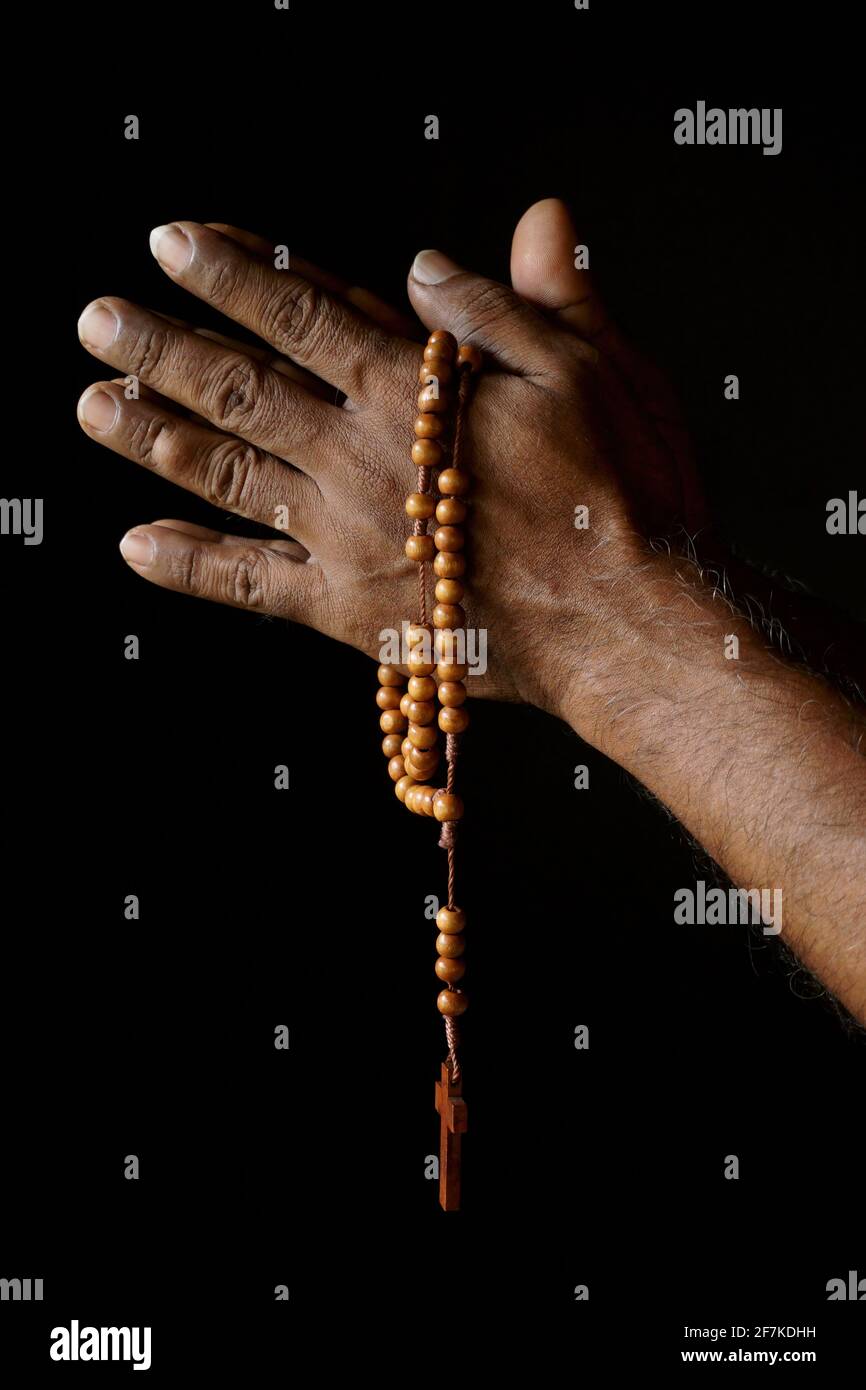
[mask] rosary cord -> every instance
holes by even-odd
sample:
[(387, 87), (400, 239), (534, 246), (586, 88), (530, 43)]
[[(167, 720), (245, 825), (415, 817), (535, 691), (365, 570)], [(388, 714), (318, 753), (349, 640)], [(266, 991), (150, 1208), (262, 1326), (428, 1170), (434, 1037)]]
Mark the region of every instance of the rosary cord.
[(462, 439), (466, 407), (471, 386), (472, 373), (467, 369), (461, 372), (458, 394), (452, 453), (452, 466), (456, 468), (460, 466), (460, 457), (463, 439)]
[[(450, 909), (454, 909), (455, 855), (455, 845), (456, 833), (452, 823), (449, 827), (450, 832), (446, 837), (446, 846), (448, 857), (448, 905)], [(446, 743), (447, 777), (446, 789), (449, 794), (453, 793), (456, 773), (456, 766), (458, 751), (458, 740), (456, 735), (446, 734)]]
[(456, 1082), (460, 1078), (461, 1070), (457, 1052), (457, 1048), (459, 1041), (459, 1031), (456, 1019), (445, 1016), (445, 1030), (449, 1056), (449, 1064), (452, 1082)]
[(419, 622), (423, 625), (427, 625), (427, 579), (426, 575), (427, 565), (425, 562), (418, 565), (419, 585)]

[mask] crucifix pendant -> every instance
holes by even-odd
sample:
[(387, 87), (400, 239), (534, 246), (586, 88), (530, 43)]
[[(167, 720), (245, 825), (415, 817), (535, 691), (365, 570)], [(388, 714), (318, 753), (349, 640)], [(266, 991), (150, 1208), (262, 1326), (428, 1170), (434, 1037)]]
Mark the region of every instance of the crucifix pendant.
[(461, 1136), (467, 1129), (467, 1108), (462, 1096), (462, 1081), (452, 1081), (450, 1066), (447, 1062), (442, 1064), (440, 1081), (435, 1084), (435, 1105), (440, 1117), (439, 1190), (440, 1206), (446, 1211), (458, 1210), (460, 1203), (460, 1176)]

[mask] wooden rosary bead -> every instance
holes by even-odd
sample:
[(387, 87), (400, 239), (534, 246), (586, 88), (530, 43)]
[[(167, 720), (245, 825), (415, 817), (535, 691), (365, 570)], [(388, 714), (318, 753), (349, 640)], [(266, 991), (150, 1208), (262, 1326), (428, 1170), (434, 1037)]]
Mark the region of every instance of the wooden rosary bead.
[(419, 784), (413, 779), (410, 786), (407, 788), (403, 797), (403, 802), (407, 809), (414, 814), (418, 814), (419, 810), (417, 802), (417, 796), (419, 789)]
[(388, 764), (388, 773), (392, 780), (397, 782), (406, 775), (406, 770), (403, 757), (398, 755), (391, 758)]
[(404, 756), (407, 765), (406, 770), (411, 771), (408, 765), (411, 761), (413, 770), (411, 774), (418, 780), (426, 780), (435, 769), (439, 761), (439, 752), (438, 743), (429, 749), (418, 748), (410, 742), (410, 752)]
[(427, 439), (439, 439), (445, 431), (446, 422), (439, 416), (432, 414), (422, 414), (416, 418), (414, 429), (416, 437)]
[(391, 666), (385, 665), (380, 665), (377, 672), (377, 676), (380, 686), (396, 687), (404, 685), (406, 679), (399, 670)]
[(465, 627), (465, 610), (458, 604), (438, 603), (434, 608), (432, 616), (434, 628), (450, 630), (459, 629)]
[(400, 801), (404, 802), (407, 793), (411, 787), (415, 785), (414, 779), (408, 775), (404, 775), (395, 785), (395, 793)]
[(433, 515), (436, 506), (434, 498), (428, 493), (412, 492), (406, 497), (405, 510), (408, 516), (414, 520), (427, 520)]
[(438, 698), (441, 705), (451, 708), (460, 707), (465, 701), (468, 693), (462, 681), (444, 681), (438, 685)]
[(426, 439), (418, 439), (413, 445), (411, 451), (412, 460), (418, 467), (433, 468), (440, 468), (444, 456), (444, 451), (442, 447), (436, 440)]
[(438, 662), (447, 663), (453, 663), (465, 655), (465, 635), (461, 628), (445, 628), (435, 630), (433, 642), (433, 654)]
[(408, 729), (408, 735), (414, 747), (418, 749), (426, 750), (435, 746), (438, 741), (438, 733), (435, 724), (422, 725), (410, 722)]
[(435, 792), (433, 802), (433, 813), (436, 819), (441, 822), (451, 822), (460, 820), (463, 816), (464, 808), (462, 799), (457, 795), (442, 788)]
[(444, 414), (451, 410), (452, 396), (446, 391), (439, 391), (438, 384), (433, 384), (423, 388), (418, 397), (417, 403), (420, 413)]
[(439, 492), (446, 496), (464, 496), (471, 488), (471, 476), (467, 471), (459, 468), (450, 467), (442, 470), (438, 477), (437, 486)]
[(464, 954), (466, 945), (461, 935), (440, 933), (436, 941), (436, 949), (439, 956), (447, 958), (457, 958)]
[(437, 768), (440, 758), (439, 750), (437, 746), (427, 750), (416, 749), (408, 739), (410, 751), (403, 756), (419, 770), (419, 777), (427, 777)]
[(433, 637), (433, 631), (432, 624), (426, 623), (413, 622), (409, 624), (406, 630), (406, 641), (408, 646), (413, 649), (419, 647), (425, 642), (430, 643)]
[(423, 783), (429, 781), (435, 768), (429, 771), (421, 770), (411, 756), (405, 760), (405, 773), (413, 778), (416, 783)]
[(452, 984), (462, 979), (466, 971), (466, 966), (464, 961), (458, 958), (451, 958), (439, 956), (435, 965), (435, 971), (440, 980)]
[(414, 746), (407, 735), (402, 741), (400, 749), (400, 753), (404, 758), (404, 759), (411, 756), (414, 750)]
[(440, 526), (435, 532), (433, 538), (436, 551), (451, 553), (461, 551), (465, 543), (465, 537), (461, 528), (450, 526)]
[(445, 604), (459, 604), (464, 596), (465, 588), (461, 581), (453, 579), (440, 579), (436, 582), (434, 593), (438, 603)]
[(455, 552), (439, 551), (434, 560), (433, 565), (434, 572), (438, 578), (458, 578), (464, 575), (466, 568), (466, 559), (464, 555)]
[(445, 662), (439, 662), (436, 668), (440, 683), (440, 688), (442, 683), (450, 683), (463, 681), (467, 677), (468, 671), (468, 666), (464, 664)]
[(381, 710), (394, 709), (399, 707), (401, 703), (401, 692), (400, 688), (392, 686), (383, 686), (377, 691), (376, 698), (377, 705)]
[(382, 751), (386, 758), (390, 759), (398, 755), (402, 752), (402, 742), (399, 733), (393, 733), (385, 736), (382, 742)]
[(462, 344), (459, 348), (457, 354), (457, 361), (458, 367), (476, 374), (481, 370), (482, 362), (482, 353), (474, 344)]
[(456, 356), (458, 347), (456, 338), (449, 331), (436, 329), (428, 336), (428, 348), (436, 347), (439, 355), (452, 359)]
[(419, 380), (422, 385), (426, 385), (433, 379), (437, 380), (440, 386), (445, 386), (450, 382), (453, 376), (454, 369), (451, 363), (445, 358), (438, 354), (433, 357), (425, 360), (419, 370)]
[(412, 724), (424, 725), (432, 723), (436, 715), (436, 704), (432, 701), (413, 701), (407, 692), (406, 698), (407, 702), (407, 708), (403, 709), (401, 700), (401, 712), (406, 714)]
[(437, 1006), (440, 1012), (447, 1017), (456, 1017), (462, 1015), (468, 1007), (468, 999), (462, 990), (446, 990), (441, 991), (437, 998)]
[(433, 814), (432, 806), (433, 796), (433, 789), (416, 782), (406, 793), (404, 804), (414, 813), (429, 816)]
[(447, 734), (456, 734), (464, 732), (469, 725), (470, 719), (468, 709), (444, 706), (439, 710), (438, 721), (439, 728)]
[(428, 676), (436, 669), (436, 663), (427, 659), (430, 653), (425, 644), (417, 647), (409, 652), (406, 663), (410, 671), (410, 675), (419, 677)]
[(457, 497), (443, 497), (436, 505), (435, 512), (436, 520), (443, 525), (459, 525), (465, 521), (468, 510), (466, 504)]
[(380, 719), (380, 728), (384, 734), (399, 733), (403, 733), (407, 728), (408, 720), (397, 710), (387, 710), (382, 712)]
[(408, 718), (409, 716), (409, 707), (412, 702), (408, 692), (406, 692), (401, 696), (399, 703), (400, 712)]
[(405, 554), (410, 560), (420, 563), (432, 561), (436, 552), (436, 548), (433, 538), (427, 534), (409, 536), (405, 543)]
[(465, 927), (465, 912), (459, 908), (451, 908), (446, 906), (439, 909), (436, 919), (436, 925), (439, 932), (448, 935), (462, 933)]
[(413, 700), (430, 700), (435, 698), (437, 694), (437, 683), (430, 677), (413, 677), (409, 679), (407, 691)]

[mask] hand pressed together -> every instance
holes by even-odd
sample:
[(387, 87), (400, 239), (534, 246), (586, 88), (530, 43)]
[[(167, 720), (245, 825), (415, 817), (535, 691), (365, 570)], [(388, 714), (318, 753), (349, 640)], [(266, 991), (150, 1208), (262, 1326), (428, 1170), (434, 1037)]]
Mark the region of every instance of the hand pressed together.
[[(153, 232), (152, 252), (171, 279), (259, 337), (255, 350), (111, 296), (93, 301), (79, 320), (81, 341), (95, 357), (142, 384), (139, 400), (126, 400), (122, 378), (88, 387), (79, 404), (80, 422), (91, 438), (230, 511), (289, 534), (269, 541), (243, 540), (172, 519), (137, 527), (123, 540), (123, 553), (136, 572), (163, 586), (302, 622), (376, 657), (381, 630), (415, 614), (417, 574), (402, 549), (411, 525), (402, 508), (416, 473), (410, 457), (424, 331), (379, 300), (294, 257), (289, 271), (274, 268), (274, 246), (227, 226), (180, 222)], [(471, 694), (529, 700), (559, 713), (558, 650), (571, 641), (590, 646), (611, 607), (631, 603), (629, 574), (647, 558), (646, 536), (681, 522), (694, 528), (702, 514), (684, 431), (669, 388), (611, 323), (586, 271), (574, 268), (575, 230), (563, 203), (548, 199), (531, 207), (518, 224), (512, 246), (513, 289), (461, 270), (438, 252), (421, 252), (409, 277), (409, 298), (425, 328), (445, 328), (482, 349), (485, 366), (468, 416), (467, 454), (474, 482), (467, 624), (490, 633), (488, 673), (471, 681)], [(577, 507), (588, 508), (589, 531), (575, 530)]]
[[(528, 701), (559, 716), (641, 781), (674, 813), (737, 885), (778, 890), (784, 896), (783, 938), (860, 1020), (866, 1022), (866, 790), (863, 714), (829, 682), (771, 648), (779, 619), (756, 620), (752, 576), (742, 609), (733, 601), (728, 575), (694, 562), (688, 544), (708, 524), (682, 419), (667, 383), (611, 322), (586, 272), (573, 264), (577, 234), (562, 203), (548, 199), (525, 213), (513, 235), (510, 288), (460, 269), (438, 251), (420, 252), (407, 282), (411, 305), (426, 330), (443, 329), (482, 350), (484, 363), (466, 420), (466, 458), (473, 481), (465, 608), (467, 627), (487, 631), (487, 672), (469, 680), (469, 694)], [(102, 363), (141, 382), (139, 400), (127, 400), (122, 379), (92, 385), (79, 402), (79, 419), (90, 437), (229, 511), (276, 529), (272, 541), (243, 540), (172, 519), (134, 528), (121, 543), (128, 564), (156, 584), (308, 624), (377, 658), (383, 632), (416, 617), (417, 570), (403, 553), (411, 525), (403, 506), (417, 475), (410, 458), (424, 332), (372, 295), (294, 258), (290, 271), (275, 268), (272, 245), (238, 229), (184, 222), (156, 230), (151, 240), (159, 264), (180, 285), (259, 337), (254, 349), (112, 297), (94, 301), (79, 320), (81, 341)], [(574, 526), (577, 508), (589, 510), (586, 529)], [(688, 542), (668, 548), (663, 539), (678, 532)], [(739, 641), (737, 660), (728, 660), (730, 636)], [(819, 648), (833, 646), (819, 622)]]

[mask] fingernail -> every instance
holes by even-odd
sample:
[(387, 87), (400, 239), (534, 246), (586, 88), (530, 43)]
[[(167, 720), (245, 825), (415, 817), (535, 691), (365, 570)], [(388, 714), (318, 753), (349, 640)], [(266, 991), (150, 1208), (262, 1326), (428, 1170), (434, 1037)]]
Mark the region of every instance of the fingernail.
[(155, 547), (152, 539), (148, 534), (137, 531), (131, 531), (124, 536), (120, 544), (120, 549), (123, 556), (128, 562), (143, 567), (149, 565), (153, 557)]
[(434, 249), (422, 250), (416, 257), (411, 272), (414, 279), (423, 284), (437, 284), (456, 274), (461, 273), (461, 268), (442, 252)]
[(118, 408), (115, 399), (108, 393), (98, 388), (80, 399), (79, 406), (79, 415), (91, 427), (101, 432), (107, 432), (112, 428), (117, 418)]
[(192, 257), (193, 247), (191, 239), (175, 225), (166, 225), (155, 228), (150, 234), (150, 250), (159, 263), (172, 273), (179, 273), (187, 267)]
[(103, 305), (91, 305), (86, 308), (78, 322), (79, 337), (85, 344), (98, 350), (103, 350), (113, 343), (118, 331), (119, 323), (115, 315)]

